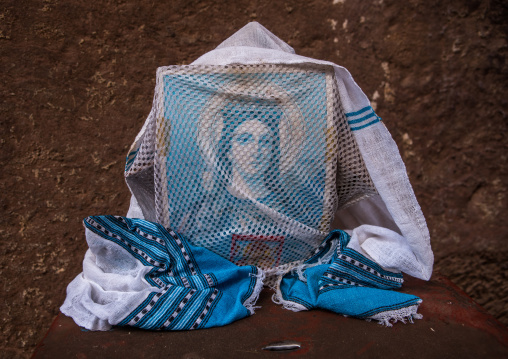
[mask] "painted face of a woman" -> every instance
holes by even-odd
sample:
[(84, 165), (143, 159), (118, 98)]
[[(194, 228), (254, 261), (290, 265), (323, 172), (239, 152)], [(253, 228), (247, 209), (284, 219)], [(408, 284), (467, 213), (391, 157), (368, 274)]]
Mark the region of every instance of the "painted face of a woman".
[(262, 177), (270, 165), (270, 158), (272, 151), (272, 135), (267, 125), (257, 120), (247, 120), (237, 127), (233, 132), (231, 150), (229, 156), (232, 165), (242, 176), (249, 177)]

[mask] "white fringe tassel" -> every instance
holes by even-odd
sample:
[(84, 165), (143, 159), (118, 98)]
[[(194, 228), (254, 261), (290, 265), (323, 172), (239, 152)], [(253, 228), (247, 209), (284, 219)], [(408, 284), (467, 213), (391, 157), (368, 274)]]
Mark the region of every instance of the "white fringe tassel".
[(293, 274), (296, 272), (300, 281), (307, 283), (307, 279), (305, 275), (305, 270), (312, 267), (323, 264), (329, 264), (336, 249), (339, 242), (338, 240), (333, 240), (327, 253), (322, 256), (316, 263), (310, 264), (306, 264), (302, 263), (290, 268), (282, 269), (274, 273), (273, 274), (278, 276), (275, 280), (271, 283), (270, 288), (275, 292), (272, 296), (272, 300), (275, 304), (282, 305), (286, 309), (295, 312), (304, 311), (308, 310), (306, 307), (298, 303), (284, 300), (280, 288), (280, 284), (283, 278), (286, 274), (291, 272)]
[(281, 305), (286, 309), (295, 312), (303, 311), (308, 310), (307, 308), (300, 304), (291, 301), (287, 301), (283, 299), (282, 294), (280, 288), (280, 284), (285, 274), (290, 271), (289, 269), (289, 271), (280, 273), (276, 281), (275, 286), (270, 288), (271, 289), (275, 292), (272, 296), (272, 301), (276, 304)]
[(251, 295), (243, 304), (246, 309), (248, 309), (251, 315), (255, 314), (255, 309), (258, 309), (262, 307), (260, 306), (255, 306), (255, 305), (258, 300), (260, 293), (263, 288), (264, 284), (264, 281), (266, 276), (264, 271), (258, 268), (259, 272), (257, 275), (253, 274), (249, 275), (257, 278), (257, 280), (255, 286)]
[(368, 318), (367, 320), (378, 320), (379, 324), (387, 327), (392, 327), (394, 323), (399, 322), (406, 323), (408, 322), (413, 323), (413, 319), (422, 319), (423, 317), (421, 314), (417, 313), (418, 308), (422, 301), (420, 300), (418, 304), (396, 310), (382, 312)]

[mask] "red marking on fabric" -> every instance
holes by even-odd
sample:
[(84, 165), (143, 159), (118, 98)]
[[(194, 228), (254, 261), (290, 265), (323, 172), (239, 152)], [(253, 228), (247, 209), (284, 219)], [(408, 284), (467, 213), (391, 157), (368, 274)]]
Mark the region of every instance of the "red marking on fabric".
[(281, 236), (253, 235), (232, 234), (232, 238), (230, 256), (230, 261), (238, 265), (255, 265), (264, 268), (272, 268), (278, 266), (280, 261), (285, 237)]

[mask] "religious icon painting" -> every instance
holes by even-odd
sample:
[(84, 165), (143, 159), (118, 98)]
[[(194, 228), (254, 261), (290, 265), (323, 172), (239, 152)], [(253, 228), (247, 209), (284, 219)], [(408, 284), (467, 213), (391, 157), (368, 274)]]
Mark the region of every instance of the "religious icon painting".
[(261, 268), (269, 269), (306, 257), (327, 234), (337, 201), (336, 184), (338, 114), (341, 110), (335, 99), (336, 87), (331, 66), (309, 65), (286, 65), (172, 66), (158, 70), (155, 102), (156, 106), (155, 174), (157, 222), (175, 228), (193, 244), (203, 246), (237, 263), (251, 263), (242, 256), (254, 257)]

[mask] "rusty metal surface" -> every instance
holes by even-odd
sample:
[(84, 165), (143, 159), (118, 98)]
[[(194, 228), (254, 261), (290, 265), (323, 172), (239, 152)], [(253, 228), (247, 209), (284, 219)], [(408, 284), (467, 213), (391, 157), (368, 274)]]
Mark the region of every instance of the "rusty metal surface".
[[(429, 282), (409, 278), (403, 287), (403, 291), (418, 295), (423, 299), (420, 311), (425, 317), (411, 324), (398, 323), (391, 328), (383, 327), (375, 323), (344, 317), (328, 312), (319, 310), (295, 313), (285, 310), (271, 302), (271, 293), (267, 291), (262, 292), (259, 303), (263, 307), (253, 316), (239, 321), (225, 327), (185, 332), (154, 332), (131, 329), (118, 328), (108, 332), (95, 332), (83, 331), (69, 318), (61, 314), (56, 318), (46, 336), (35, 350), (33, 358), (184, 358), (188, 359), (207, 358), (290, 358), (294, 357), (343, 358), (357, 357), (368, 358), (508, 358), (508, 329), (487, 313), (447, 279), (437, 275)], [(284, 341), (295, 341), (302, 344), (300, 349), (286, 352), (261, 350), (269, 344)]]

